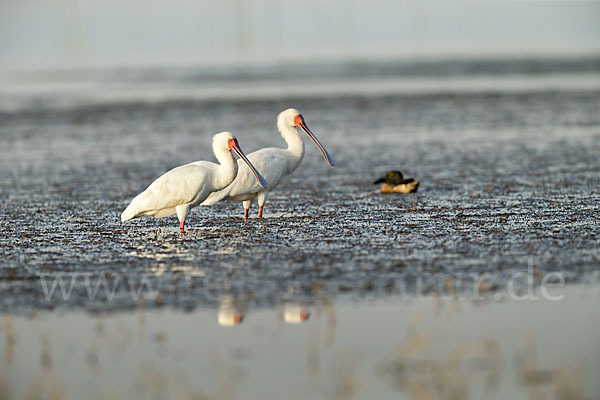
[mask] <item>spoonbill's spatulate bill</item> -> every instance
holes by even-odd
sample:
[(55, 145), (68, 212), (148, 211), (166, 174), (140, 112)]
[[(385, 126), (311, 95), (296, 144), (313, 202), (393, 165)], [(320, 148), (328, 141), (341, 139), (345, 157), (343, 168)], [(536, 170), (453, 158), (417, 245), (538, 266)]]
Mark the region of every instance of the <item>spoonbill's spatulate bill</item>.
[(201, 205), (212, 205), (222, 200), (243, 201), (246, 219), (248, 216), (248, 211), (253, 199), (257, 197), (259, 208), (258, 217), (261, 218), (263, 213), (263, 206), (266, 200), (267, 192), (277, 186), (284, 177), (290, 174), (298, 167), (302, 160), (305, 152), (304, 143), (296, 128), (301, 128), (318, 147), (328, 165), (333, 166), (333, 160), (324, 147), (310, 130), (306, 124), (303, 117), (296, 109), (291, 108), (279, 113), (277, 120), (277, 127), (288, 146), (287, 149), (277, 148), (266, 148), (247, 154), (250, 161), (258, 168), (269, 183), (266, 189), (257, 184), (252, 177), (251, 171), (238, 161), (239, 167), (238, 175), (230, 186), (212, 194)]
[(220, 190), (228, 186), (234, 179), (238, 172), (238, 164), (231, 152), (234, 151), (247, 164), (248, 172), (263, 190), (268, 187), (267, 182), (255, 168), (242, 151), (236, 138), (228, 132), (222, 132), (213, 137), (212, 147), (219, 164), (207, 161), (199, 161), (174, 168), (158, 178), (145, 190), (134, 198), (121, 215), (122, 222), (141, 216), (152, 216), (159, 218), (177, 214), (180, 224), (180, 231), (184, 232), (184, 222), (191, 209), (206, 199), (210, 193)]

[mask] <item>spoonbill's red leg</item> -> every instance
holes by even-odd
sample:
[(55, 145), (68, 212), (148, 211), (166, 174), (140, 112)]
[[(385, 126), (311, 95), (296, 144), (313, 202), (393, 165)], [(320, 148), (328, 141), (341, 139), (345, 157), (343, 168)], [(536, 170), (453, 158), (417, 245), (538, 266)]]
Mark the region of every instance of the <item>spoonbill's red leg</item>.
[(266, 200), (267, 196), (267, 191), (263, 191), (258, 193), (257, 199), (259, 207), (259, 209), (258, 218), (262, 218), (263, 212), (263, 206)]
[(191, 209), (191, 208), (190, 204), (184, 204), (176, 207), (176, 211), (178, 219), (180, 222), (180, 232), (183, 233), (184, 231), (184, 222), (189, 213)]
[(243, 205), (245, 212), (244, 217), (246, 220), (249, 216), (249, 209), (252, 203), (252, 199), (247, 200), (243, 201)]

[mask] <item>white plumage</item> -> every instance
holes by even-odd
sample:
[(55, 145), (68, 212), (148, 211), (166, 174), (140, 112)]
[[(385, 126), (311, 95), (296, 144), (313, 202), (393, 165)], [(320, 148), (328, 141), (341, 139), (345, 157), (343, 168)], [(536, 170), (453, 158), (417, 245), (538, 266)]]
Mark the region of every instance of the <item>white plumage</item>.
[(238, 164), (230, 151), (235, 151), (247, 164), (247, 170), (257, 182), (257, 186), (267, 188), (267, 183), (246, 157), (239, 146), (237, 139), (228, 132), (222, 132), (213, 137), (212, 147), (219, 164), (207, 161), (198, 161), (174, 168), (158, 178), (145, 190), (134, 198), (121, 215), (122, 222), (141, 216), (152, 216), (159, 218), (177, 214), (180, 222), (180, 230), (184, 232), (184, 222), (191, 209), (206, 199), (210, 193), (224, 188), (232, 182), (238, 173)]
[(327, 163), (333, 167), (333, 160), (326, 150), (307, 126), (301, 114), (295, 109), (291, 108), (279, 113), (277, 120), (277, 127), (288, 146), (287, 149), (279, 148), (266, 148), (248, 154), (248, 158), (263, 175), (269, 184), (266, 189), (261, 187), (255, 182), (249, 169), (238, 161), (238, 175), (231, 184), (224, 189), (211, 194), (200, 205), (213, 205), (221, 200), (243, 201), (246, 219), (248, 216), (248, 210), (254, 198), (257, 198), (259, 207), (259, 218), (262, 217), (263, 208), (267, 195), (267, 191), (277, 186), (283, 178), (290, 174), (298, 167), (302, 160), (305, 152), (304, 143), (296, 127), (302, 128), (318, 147)]

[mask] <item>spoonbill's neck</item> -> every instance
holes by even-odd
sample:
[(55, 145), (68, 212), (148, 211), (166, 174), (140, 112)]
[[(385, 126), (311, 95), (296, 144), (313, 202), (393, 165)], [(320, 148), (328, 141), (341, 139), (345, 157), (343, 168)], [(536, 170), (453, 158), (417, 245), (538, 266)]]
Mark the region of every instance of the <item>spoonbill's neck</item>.
[(224, 188), (230, 184), (236, 176), (238, 171), (238, 165), (231, 151), (219, 147), (212, 149), (219, 163), (217, 170), (217, 173), (213, 175), (213, 183), (214, 187)]
[(288, 146), (287, 151), (294, 157), (294, 161), (298, 164), (302, 161), (304, 154), (305, 150), (304, 143), (299, 133), (296, 128), (288, 125), (280, 125), (278, 127), (281, 134)]

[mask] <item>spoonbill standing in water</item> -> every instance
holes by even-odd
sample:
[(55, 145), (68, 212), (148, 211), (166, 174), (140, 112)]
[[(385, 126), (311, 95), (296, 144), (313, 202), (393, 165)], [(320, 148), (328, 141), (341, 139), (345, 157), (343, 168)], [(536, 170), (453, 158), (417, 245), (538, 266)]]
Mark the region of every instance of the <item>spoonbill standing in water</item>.
[(242, 201), (245, 211), (244, 217), (248, 218), (249, 208), (254, 198), (257, 198), (259, 207), (258, 217), (262, 219), (263, 207), (267, 197), (267, 192), (277, 186), (284, 177), (290, 174), (298, 167), (302, 160), (305, 152), (304, 143), (297, 129), (301, 128), (317, 146), (321, 152), (325, 160), (330, 166), (334, 165), (332, 158), (305, 123), (303, 116), (295, 109), (291, 108), (279, 113), (277, 120), (277, 127), (287, 145), (287, 149), (279, 148), (266, 148), (248, 154), (248, 158), (263, 174), (269, 183), (267, 188), (259, 186), (252, 178), (250, 170), (240, 163), (238, 175), (232, 183), (224, 189), (211, 194), (201, 205), (212, 205), (222, 200)]
[(207, 161), (197, 161), (172, 169), (158, 178), (145, 190), (134, 198), (121, 215), (122, 222), (141, 216), (153, 216), (157, 218), (165, 217), (177, 214), (180, 224), (180, 231), (184, 233), (184, 222), (191, 209), (206, 199), (210, 193), (220, 190), (228, 186), (234, 179), (238, 172), (238, 164), (231, 152), (234, 151), (248, 166), (248, 173), (253, 174), (258, 186), (266, 189), (269, 185), (251, 163), (242, 151), (236, 138), (229, 132), (223, 132), (213, 136), (212, 148), (219, 164)]

